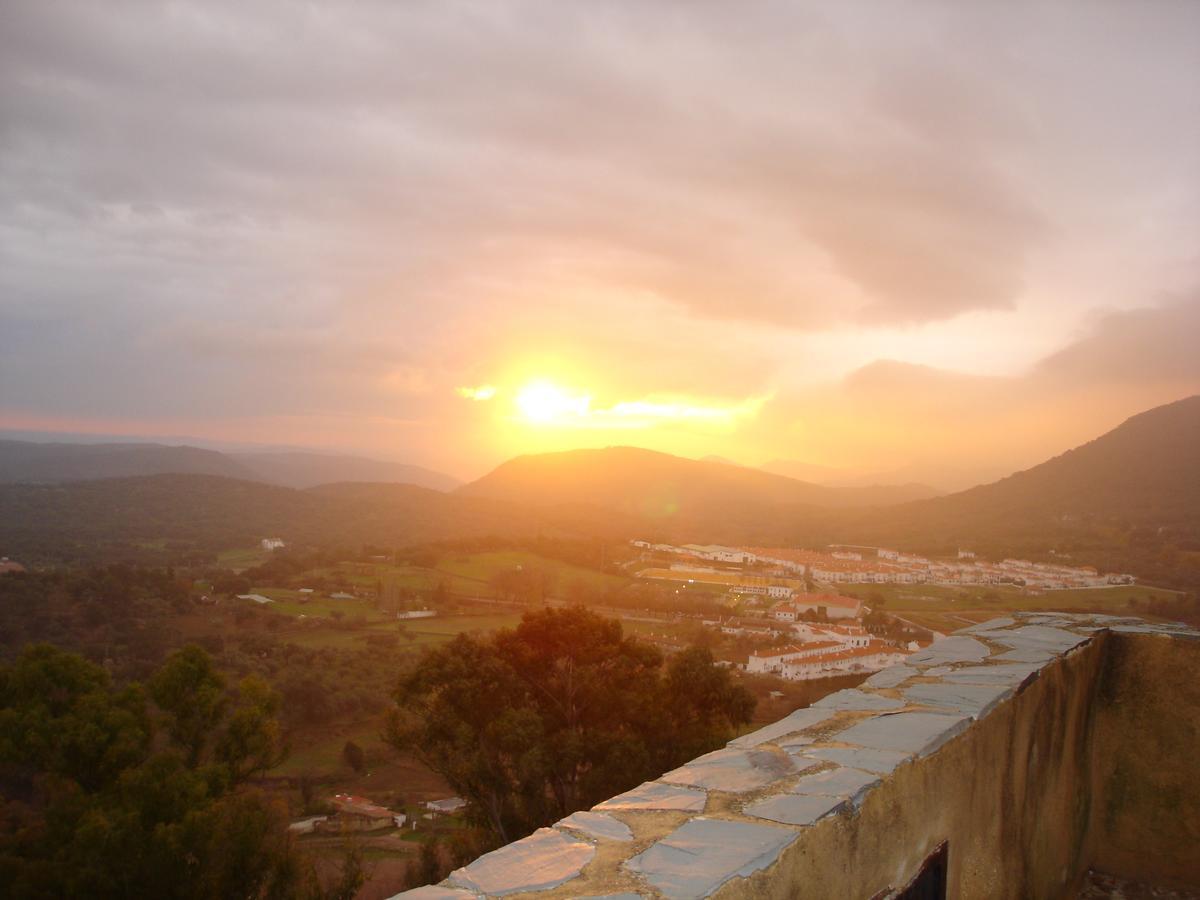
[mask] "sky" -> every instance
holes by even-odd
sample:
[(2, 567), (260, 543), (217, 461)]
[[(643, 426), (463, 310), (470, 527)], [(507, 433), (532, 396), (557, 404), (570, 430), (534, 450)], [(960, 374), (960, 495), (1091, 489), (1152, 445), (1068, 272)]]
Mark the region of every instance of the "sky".
[(9, 0), (0, 6), (0, 429), (183, 436), (366, 453), (473, 478), (515, 453), (625, 444), (754, 466), (787, 460), (795, 473), (919, 480), (952, 487), (1026, 467), (1098, 435), (1136, 412), (1200, 390), (1200, 4), (1189, 2), (898, 3), (538, 2), (200, 2)]

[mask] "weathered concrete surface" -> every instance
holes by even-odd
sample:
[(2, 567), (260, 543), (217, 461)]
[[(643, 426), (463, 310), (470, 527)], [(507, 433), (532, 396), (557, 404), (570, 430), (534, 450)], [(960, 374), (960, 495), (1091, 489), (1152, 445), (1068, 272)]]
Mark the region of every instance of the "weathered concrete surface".
[(555, 827), (571, 829), (597, 839), (615, 840), (624, 842), (631, 841), (633, 837), (632, 832), (626, 824), (607, 814), (587, 811), (578, 811), (568, 816), (556, 823)]
[(772, 826), (703, 818), (697, 818), (688, 822), (628, 862), (627, 867), (644, 878), (668, 898), (705, 898), (730, 879), (751, 874), (774, 863), (781, 850), (796, 838), (796, 832)]
[(901, 664), (877, 672), (864, 682), (864, 686), (875, 688), (894, 688), (909, 678), (921, 674), (918, 669)]
[[(489, 890), (488, 897), (520, 893), (521, 900), (591, 897), (874, 898), (909, 882), (928, 853), (948, 840), (948, 897), (1073, 898), (1089, 865), (1142, 881), (1179, 886), (1200, 884), (1200, 678), (1200, 634), (1101, 616), (1013, 614), (1011, 622), (992, 621), (938, 655), (883, 682), (833, 697), (823, 709), (805, 709), (670, 773), (688, 784), (651, 782), (561, 822), (553, 833), (592, 852), (546, 877), (536, 871), (522, 873), (522, 888)], [(502, 857), (501, 873), (520, 868), (513, 857)], [(892, 699), (897, 710), (875, 710), (876, 699)]]
[(1048, 625), (1030, 624), (1018, 628), (975, 633), (979, 636), (1016, 650), (1047, 650), (1054, 654), (1062, 653), (1089, 640), (1090, 636), (1077, 633)]
[(804, 776), (792, 788), (793, 793), (845, 797), (857, 803), (866, 791), (881, 783), (880, 777), (876, 774), (848, 767), (840, 767), (823, 772)]
[(857, 813), (838, 812), (805, 829), (801, 838), (782, 853), (779, 862), (768, 871), (726, 886), (717, 896), (724, 898), (812, 898), (816, 900), (870, 897), (908, 882), (924, 858), (944, 840), (950, 840), (948, 897), (993, 898), (1067, 897), (1086, 866), (1085, 840), (1089, 806), (1080, 785), (1091, 767), (1088, 740), (1092, 696), (1103, 658), (1097, 645), (1054, 663), (1013, 700), (1000, 704), (931, 755), (900, 766), (866, 794)]
[(1008, 664), (971, 666), (954, 670), (942, 676), (943, 682), (961, 684), (983, 684), (1016, 685), (1021, 683), (1039, 670), (1040, 666), (1034, 663), (1014, 663)]
[(891, 772), (899, 765), (912, 757), (911, 752), (854, 747), (823, 747), (806, 751), (808, 756), (813, 758), (837, 763), (844, 766), (862, 769), (877, 774), (886, 774)]
[(1108, 662), (1101, 675), (1092, 741), (1093, 775), (1090, 790), (1096, 799), (1092, 807), (1091, 862), (1099, 869), (1118, 876), (1152, 882), (1161, 887), (1200, 887), (1200, 641), (1162, 636), (1151, 632), (1120, 632), (1107, 636)]
[(910, 666), (932, 666), (957, 662), (976, 662), (988, 658), (990, 651), (986, 645), (973, 637), (963, 636), (952, 636), (935, 642), (928, 647), (909, 656), (906, 663)]
[(728, 742), (730, 747), (749, 748), (773, 741), (788, 734), (806, 729), (820, 724), (832, 717), (834, 711), (810, 708), (797, 710), (780, 720), (751, 733)]
[(847, 805), (849, 801), (845, 798), (814, 794), (794, 794), (788, 793), (774, 796), (747, 806), (744, 811), (747, 815), (793, 825), (809, 825), (831, 813)]
[(879, 694), (871, 693), (855, 689), (838, 691), (823, 698), (812, 704), (811, 708), (818, 709), (828, 709), (840, 711), (873, 711), (892, 710), (900, 708), (904, 705), (903, 701)]
[(835, 739), (841, 742), (876, 750), (886, 750), (925, 755), (931, 753), (966, 728), (970, 720), (969, 716), (955, 713), (903, 712), (876, 716), (862, 721), (836, 735)]
[(529, 836), (484, 855), (468, 865), (453, 872), (448, 880), (456, 886), (495, 897), (525, 891), (537, 891), (555, 887), (577, 876), (595, 854), (594, 846), (553, 829), (541, 828)]
[(913, 703), (956, 710), (974, 716), (983, 715), (998, 703), (1012, 695), (1012, 688), (1006, 685), (986, 685), (949, 683), (935, 683), (917, 684), (904, 691), (904, 698)]
[(727, 748), (704, 755), (681, 767), (663, 775), (660, 780), (668, 783), (700, 787), (706, 789), (741, 793), (761, 788), (797, 771), (796, 763), (786, 753), (776, 750)]
[(707, 797), (705, 791), (655, 782), (647, 782), (629, 791), (596, 805), (593, 810), (674, 810), (698, 812), (703, 811)]

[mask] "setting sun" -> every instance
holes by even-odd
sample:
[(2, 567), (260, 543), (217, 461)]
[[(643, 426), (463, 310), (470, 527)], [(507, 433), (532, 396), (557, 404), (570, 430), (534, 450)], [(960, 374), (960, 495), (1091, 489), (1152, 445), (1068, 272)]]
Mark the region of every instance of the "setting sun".
[(566, 416), (581, 416), (587, 414), (590, 403), (590, 396), (572, 396), (562, 389), (547, 381), (535, 381), (522, 388), (516, 395), (515, 403), (522, 416), (528, 421), (541, 424), (551, 423)]

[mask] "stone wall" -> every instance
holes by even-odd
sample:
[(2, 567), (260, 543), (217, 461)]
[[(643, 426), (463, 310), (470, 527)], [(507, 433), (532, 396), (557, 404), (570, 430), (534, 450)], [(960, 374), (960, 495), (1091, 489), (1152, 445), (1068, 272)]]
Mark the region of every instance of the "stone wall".
[(1092, 615), (1038, 614), (1006, 617), (965, 629), (867, 680), (861, 688), (841, 691), (657, 779), (491, 853), (452, 873), (444, 884), (400, 894), (409, 898), (536, 897), (880, 898), (892, 895), (911, 881), (927, 858), (945, 843), (947, 897), (1019, 898), (1073, 897), (1088, 867), (1180, 885), (1200, 883), (1200, 771), (1200, 634), (1184, 628)]

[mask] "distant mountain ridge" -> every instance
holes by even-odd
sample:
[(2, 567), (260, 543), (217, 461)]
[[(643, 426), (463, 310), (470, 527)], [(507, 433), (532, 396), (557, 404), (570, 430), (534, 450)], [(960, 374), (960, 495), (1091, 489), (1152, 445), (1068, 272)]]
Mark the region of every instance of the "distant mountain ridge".
[(187, 446), (171, 446), (149, 443), (111, 443), (97, 444), (39, 443), (24, 441), (0, 440), (0, 482), (55, 482), (139, 476), (166, 472), (213, 475), (235, 478), (251, 478), (252, 473), (233, 459), (216, 451)]
[(552, 505), (568, 502), (594, 505), (626, 514), (647, 516), (652, 519), (711, 514), (732, 506), (766, 508), (799, 504), (817, 507), (840, 508), (884, 505), (930, 495), (923, 488), (911, 486), (850, 487), (834, 488), (804, 482), (723, 461), (694, 460), (634, 447), (613, 447), (519, 456), (502, 464), (487, 475), (458, 489), (459, 494), (516, 502)]
[(764, 471), (831, 487), (859, 487), (877, 485), (892, 485), (909, 487), (914, 495), (907, 499), (923, 499), (963, 490), (992, 480), (1006, 473), (985, 469), (972, 469), (913, 463), (887, 469), (841, 468), (785, 459), (773, 459), (759, 467)]
[(148, 442), (100, 443), (47, 443), (0, 439), (0, 482), (60, 482), (166, 474), (215, 475), (303, 489), (332, 482), (352, 482), (407, 483), (442, 491), (452, 490), (462, 483), (449, 475), (417, 466), (351, 456), (298, 451), (224, 452), (185, 445), (168, 445)]
[(418, 466), (359, 457), (296, 451), (240, 452), (226, 455), (250, 471), (255, 479), (268, 483), (297, 488), (307, 488), (325, 484), (341, 482), (402, 483), (443, 491), (452, 491), (463, 482), (446, 474)]
[(334, 547), (399, 547), (431, 541), (493, 536), (512, 537), (565, 534), (600, 536), (619, 540), (639, 529), (636, 523), (605, 511), (567, 508), (553, 513), (404, 484), (335, 483), (302, 490), (247, 480), (200, 474), (159, 474), (144, 476), (49, 483), (0, 483), (0, 554), (32, 563), (112, 561), (108, 553), (159, 542), (216, 550), (249, 545), (266, 536), (282, 538), (289, 545)]
[[(210, 474), (160, 475), (48, 484), (0, 484), (0, 553), (17, 558), (27, 551), (48, 559), (71, 558), (72, 550), (99, 541), (191, 540), (212, 548), (267, 535), (314, 544), (397, 546), (431, 540), (489, 535), (566, 534), (620, 540), (632, 538), (803, 547), (845, 541), (939, 554), (964, 546), (987, 555), (1066, 553), (1111, 571), (1135, 571), (1169, 577), (1183, 570), (1185, 584), (1200, 587), (1200, 395), (1137, 414), (1112, 431), (1043, 463), (993, 483), (943, 497), (874, 507), (850, 506), (840, 492), (743, 467), (680, 458), (628, 448), (516, 458), (478, 481), (446, 493), (403, 484), (332, 484), (300, 490)], [(842, 506), (821, 506), (833, 496)]]

